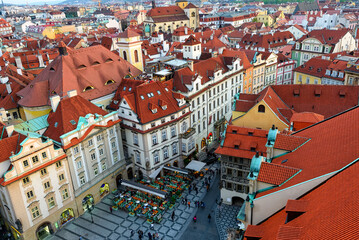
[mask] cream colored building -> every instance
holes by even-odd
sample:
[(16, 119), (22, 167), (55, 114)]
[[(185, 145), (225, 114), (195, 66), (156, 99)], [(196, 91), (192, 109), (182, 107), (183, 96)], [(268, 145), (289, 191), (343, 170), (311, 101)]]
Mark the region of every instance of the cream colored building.
[(126, 30), (118, 35), (117, 44), (119, 53), (122, 58), (129, 62), (137, 68), (142, 71), (143, 71), (143, 59), (141, 47), (142, 42), (140, 39), (140, 34), (131, 30), (127, 28)]
[[(0, 187), (0, 195), (1, 205), (0, 210), (6, 225), (15, 239), (43, 239), (60, 228), (69, 221), (75, 218), (76, 208), (72, 188), (71, 177), (68, 166), (67, 158), (62, 148), (60, 148), (50, 139), (44, 138), (37, 134), (30, 133), (26, 136), (13, 132), (18, 136), (13, 136), (19, 140), (18, 151), (13, 148), (13, 153), (8, 160), (1, 162), (0, 169), (2, 177), (2, 181)], [(9, 166), (13, 166), (8, 171)]]

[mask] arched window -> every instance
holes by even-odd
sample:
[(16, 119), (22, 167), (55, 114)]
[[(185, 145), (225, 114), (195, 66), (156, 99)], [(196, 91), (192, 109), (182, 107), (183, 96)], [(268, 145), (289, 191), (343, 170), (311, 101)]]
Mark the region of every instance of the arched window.
[(127, 60), (127, 55), (126, 51), (123, 51), (123, 56), (124, 60), (128, 61)]
[(106, 85), (114, 83), (114, 80), (109, 80), (104, 84)]
[(263, 105), (259, 105), (258, 108), (258, 112), (260, 112), (264, 113), (265, 111), (265, 106)]
[(86, 86), (88, 87), (84, 88), (83, 92), (88, 91), (94, 89), (94, 87), (90, 86)]
[(139, 62), (138, 56), (138, 52), (136, 49), (134, 52), (135, 62)]

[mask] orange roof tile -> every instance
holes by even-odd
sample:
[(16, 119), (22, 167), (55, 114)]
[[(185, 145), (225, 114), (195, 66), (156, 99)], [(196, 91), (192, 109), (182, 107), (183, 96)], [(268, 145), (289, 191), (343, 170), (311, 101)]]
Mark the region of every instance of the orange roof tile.
[(289, 151), (293, 151), (297, 148), (299, 147), (307, 141), (309, 140), (308, 138), (296, 136), (294, 135), (289, 135), (280, 133), (278, 134), (277, 134), (274, 146), (275, 149), (279, 149)]
[(279, 185), (281, 184), (300, 171), (300, 169), (285, 166), (271, 163), (263, 162), (262, 162), (260, 170), (258, 176), (257, 180), (261, 182), (267, 183), (275, 185)]

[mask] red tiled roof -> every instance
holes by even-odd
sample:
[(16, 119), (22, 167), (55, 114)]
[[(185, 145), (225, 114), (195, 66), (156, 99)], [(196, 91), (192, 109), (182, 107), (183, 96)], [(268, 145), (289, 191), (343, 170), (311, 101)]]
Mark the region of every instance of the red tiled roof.
[[(264, 130), (239, 127), (232, 125), (227, 125), (226, 135), (224, 141), (223, 146), (218, 147), (216, 151), (217, 154), (232, 156), (245, 158), (250, 159), (254, 156), (257, 151), (264, 154), (262, 155), (266, 157), (266, 149), (265, 145), (267, 141), (267, 135), (268, 131)], [(251, 148), (255, 147), (254, 152)], [(247, 132), (252, 132), (252, 135), (251, 135)], [(235, 145), (238, 145), (237, 149)]]
[(185, 14), (184, 10), (177, 6), (169, 6), (167, 7), (157, 7), (153, 9), (151, 9), (147, 12), (147, 16), (154, 18), (159, 17), (165, 16), (164, 17), (176, 15), (185, 15)]
[[(49, 126), (44, 133), (44, 135), (58, 142), (61, 142), (60, 136), (73, 130), (77, 128), (78, 121), (80, 117), (84, 117), (88, 114), (98, 114), (103, 116), (108, 114), (107, 112), (82, 97), (78, 95), (73, 97), (69, 98), (62, 99), (59, 104), (55, 112), (51, 111), (47, 119)], [(73, 120), (74, 124), (70, 122)]]
[(357, 147), (359, 143), (359, 124), (356, 123), (359, 121), (359, 108), (358, 106), (345, 112), (292, 134), (294, 136), (309, 138), (311, 139), (294, 151), (273, 159), (273, 163), (281, 164), (282, 160), (287, 160), (283, 164), (286, 166), (301, 169), (301, 172), (281, 186), (281, 187), (260, 193), (256, 196), (262, 196), (309, 180), (338, 170), (342, 168), (357, 159), (359, 155), (359, 148)]
[(118, 36), (120, 38), (128, 38), (140, 36), (141, 35), (136, 32), (128, 28), (123, 32), (119, 33)]
[(274, 146), (275, 149), (279, 149), (289, 151), (293, 151), (297, 148), (299, 147), (307, 141), (309, 140), (308, 138), (291, 135), (289, 135), (280, 133), (278, 134), (277, 134)]
[(325, 44), (329, 44), (333, 45), (337, 44), (342, 37), (350, 31), (349, 29), (340, 29), (332, 30), (326, 29), (323, 29), (319, 30), (313, 30), (307, 34), (303, 36), (299, 39), (297, 41), (301, 42), (306, 39), (309, 38), (314, 38), (318, 40), (322, 43)]
[(21, 149), (20, 143), (27, 137), (14, 131), (10, 137), (7, 134), (5, 127), (1, 122), (0, 125), (0, 163), (10, 159), (8, 158), (13, 155), (11, 154), (17, 154)]
[[(322, 78), (325, 74), (328, 67), (332, 62), (332, 61), (320, 58), (313, 58), (311, 59), (302, 65), (294, 69), (293, 72), (297, 72), (306, 74), (314, 76), (320, 78)], [(301, 81), (305, 81), (304, 79)]]
[(301, 227), (285, 226), (283, 225), (279, 227), (279, 229), (276, 240), (300, 240), (301, 238), (301, 229), (302, 229)]
[(201, 44), (201, 42), (192, 35), (190, 35), (183, 44), (185, 46), (191, 46)]
[(261, 238), (263, 234), (262, 231), (263, 227), (262, 226), (250, 225), (249, 225), (246, 230), (244, 236), (248, 238)]
[[(299, 201), (308, 201), (305, 213), (286, 223), (286, 209), (283, 209), (279, 212), (271, 216), (260, 225), (255, 227), (261, 227), (261, 240), (271, 240), (281, 231), (281, 227), (284, 226), (295, 228), (301, 228), (301, 233), (297, 239), (334, 239), (349, 240), (356, 239), (359, 235), (359, 222), (356, 220), (359, 219), (359, 184), (356, 184), (356, 180), (359, 173), (359, 163), (357, 162), (335, 175), (324, 183), (299, 199)], [(347, 127), (350, 132), (354, 129)], [(354, 139), (358, 144), (358, 138)], [(357, 122), (357, 118), (352, 120)], [(343, 128), (347, 125), (342, 124)], [(349, 118), (352, 116), (348, 116), (344, 118)], [(248, 229), (253, 228), (250, 225)], [(356, 133), (349, 136), (357, 135)], [(342, 152), (343, 149), (337, 150)]]
[(261, 182), (267, 183), (275, 185), (279, 185), (281, 184), (300, 171), (300, 169), (285, 166), (271, 163), (263, 162), (262, 162), (258, 176), (257, 180)]
[(324, 116), (316, 113), (310, 112), (302, 112), (300, 113), (294, 113), (291, 118), (290, 121), (293, 122), (300, 122), (313, 123), (313, 124), (321, 121), (324, 120)]
[[(67, 91), (73, 90), (77, 90), (78, 94), (88, 100), (92, 100), (109, 94), (115, 92), (123, 77), (130, 73), (135, 76), (140, 74), (141, 71), (126, 61), (99, 44), (96, 46), (74, 50), (68, 50), (68, 55), (60, 55), (53, 60), (33, 81), (17, 94), (23, 98), (19, 102), (20, 106), (34, 107), (50, 105), (49, 96), (56, 94), (62, 96), (66, 95)], [(113, 84), (105, 84), (110, 80), (114, 80)], [(93, 89), (84, 91), (90, 85)]]
[(287, 202), (287, 204), (285, 210), (287, 212), (306, 212), (308, 208), (308, 203), (310, 203), (306, 200), (293, 200), (289, 199)]
[[(132, 93), (124, 94), (123, 97), (137, 116), (139, 120), (142, 124), (147, 123), (171, 114), (178, 112), (187, 107), (186, 105), (179, 107), (177, 99), (184, 99), (183, 95), (173, 92), (170, 85), (166, 82), (153, 81), (151, 82), (146, 82), (139, 85), (134, 86), (134, 89)], [(167, 108), (162, 108), (159, 103), (164, 101), (167, 103)], [(151, 110), (155, 108), (158, 110), (154, 113)], [(147, 95), (150, 94), (151, 96)]]
[[(318, 114), (322, 115), (327, 118), (346, 110), (357, 105), (358, 105), (359, 95), (359, 86), (352, 86), (330, 85), (322, 85), (303, 84), (299, 85), (275, 85), (271, 87), (274, 91), (280, 98), (284, 102), (291, 108), (296, 112), (314, 112)], [(315, 96), (315, 90), (320, 90), (321, 92), (320, 96)], [(299, 96), (294, 94), (294, 91), (298, 91)], [(344, 97), (340, 97), (340, 93), (344, 93)]]
[[(175, 29), (172, 35), (175, 36), (181, 36), (194, 34), (193, 30), (190, 28), (186, 26), (180, 26), (182, 27), (177, 27), (179, 28)], [(186, 30), (184, 29), (187, 29), (187, 35), (185, 32)]]

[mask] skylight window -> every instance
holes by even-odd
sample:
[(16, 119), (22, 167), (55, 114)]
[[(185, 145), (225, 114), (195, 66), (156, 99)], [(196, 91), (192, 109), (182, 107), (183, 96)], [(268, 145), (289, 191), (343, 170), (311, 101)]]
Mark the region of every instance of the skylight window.
[(169, 91), (167, 87), (165, 87), (165, 90), (168, 92)]
[(140, 95), (140, 97), (143, 101), (145, 99), (143, 95)]
[(132, 90), (131, 86), (128, 91), (131, 91)]
[(76, 125), (76, 121), (74, 120), (70, 120), (70, 122), (72, 125)]
[(58, 125), (58, 122), (55, 122), (54, 126), (55, 126), (56, 129)]
[(126, 89), (126, 85), (123, 89), (124, 92)]
[(161, 93), (158, 89), (157, 91), (158, 95), (161, 95)]

